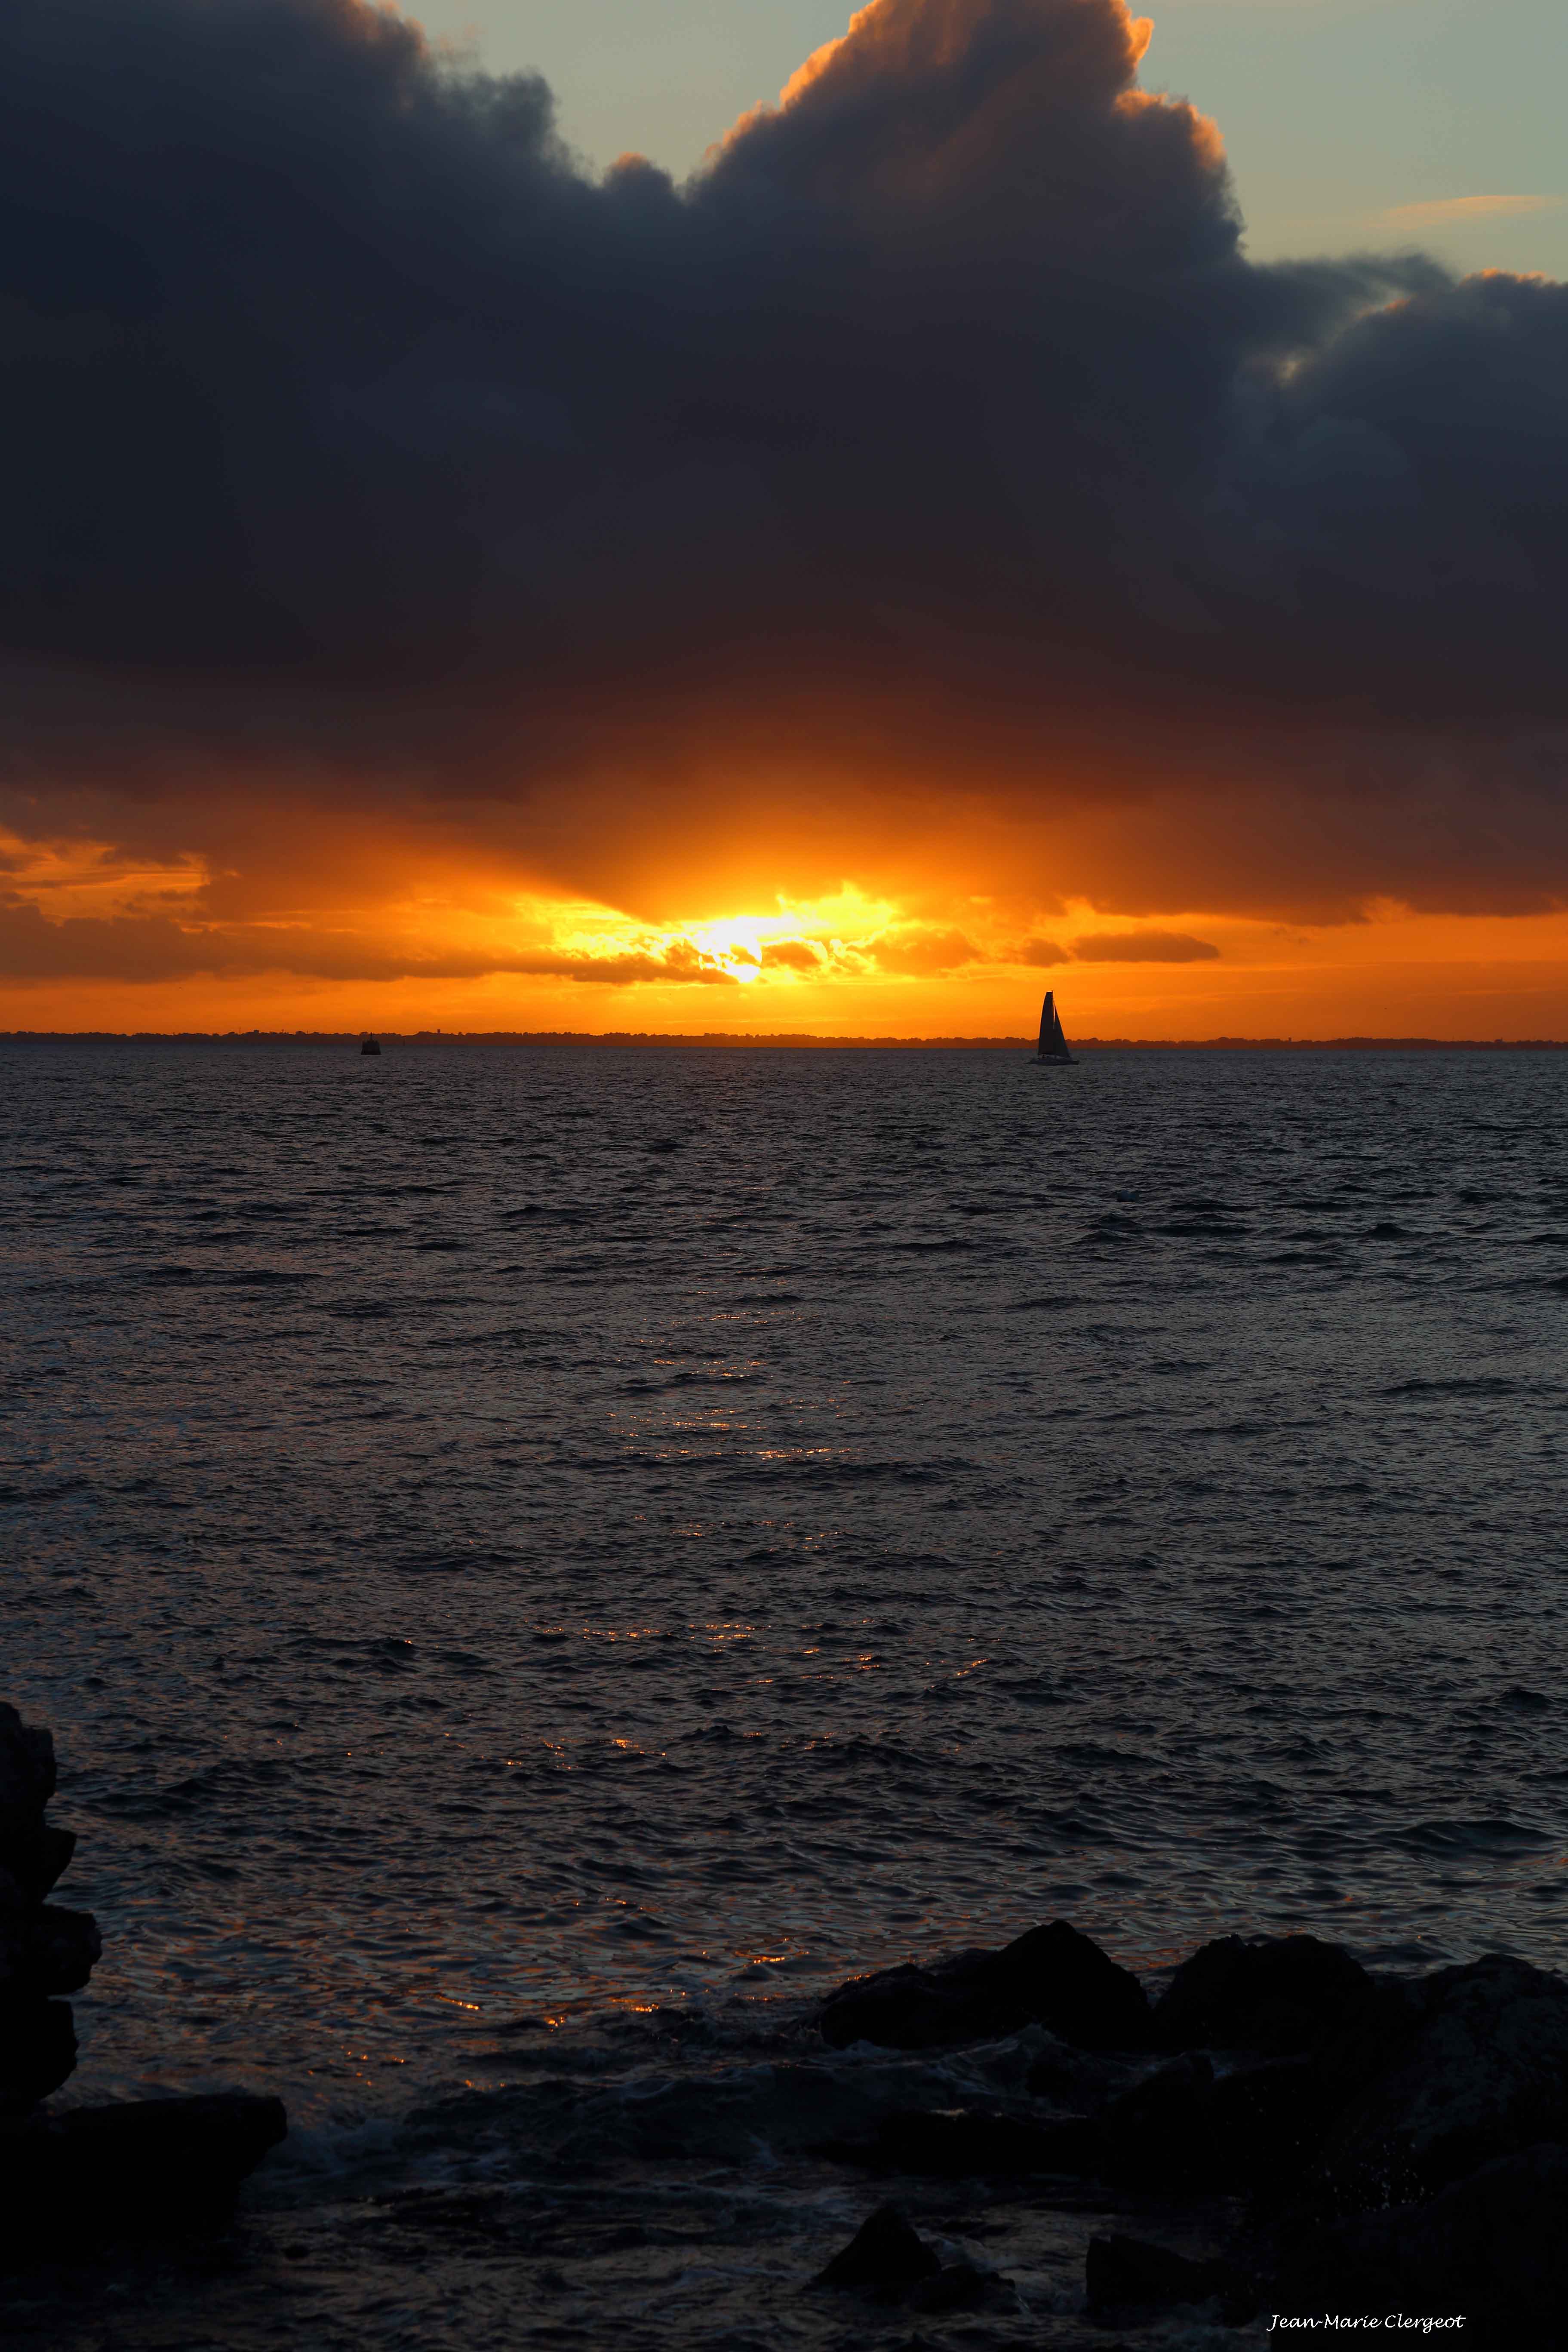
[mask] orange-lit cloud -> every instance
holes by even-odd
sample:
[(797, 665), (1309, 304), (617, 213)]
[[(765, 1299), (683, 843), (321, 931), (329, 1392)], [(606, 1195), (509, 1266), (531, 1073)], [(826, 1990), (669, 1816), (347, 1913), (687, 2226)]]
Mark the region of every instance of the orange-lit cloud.
[(821, 967), (822, 958), (816, 948), (807, 941), (797, 940), (786, 940), (763, 944), (758, 961), (763, 970), (786, 969), (800, 971), (815, 972)]
[(894, 931), (879, 934), (868, 942), (867, 952), (880, 971), (918, 975), (943, 974), (988, 960), (964, 933), (955, 929), (940, 929), (928, 926), (906, 925)]
[[(83, 1008), (261, 1005), (474, 1008), (474, 1025), (649, 1024), (771, 1026), (1012, 1029), (1047, 970), (1095, 1022), (1274, 1023), (1310, 976), (1326, 1022), (1354, 996), (1398, 1011), (1386, 939), (1501, 974), (1527, 1026), (1547, 1001), (1506, 938), (1545, 956), (1568, 887), (1568, 292), (1539, 279), (1452, 277), (1416, 255), (1258, 268), (1247, 261), (1216, 127), (1136, 82), (1149, 26), (1117, 0), (873, 0), (681, 188), (636, 157), (595, 182), (557, 143), (542, 84), (472, 76), (398, 16), (349, 1), (13, 0), (0, 114), (0, 338), (12, 399), (0, 605), (8, 752), (0, 784), (0, 977), (19, 1025)], [(1399, 209), (1400, 231), (1546, 199), (1474, 197)]]
[(1108, 962), (1183, 964), (1216, 960), (1220, 951), (1213, 943), (1184, 934), (1150, 929), (1149, 930), (1092, 933), (1074, 942), (1074, 954), (1086, 962)]
[(1561, 207), (1568, 199), (1559, 194), (1481, 194), (1445, 198), (1423, 200), (1388, 207), (1377, 216), (1381, 224), (1393, 230), (1419, 231), (1477, 221), (1523, 216)]

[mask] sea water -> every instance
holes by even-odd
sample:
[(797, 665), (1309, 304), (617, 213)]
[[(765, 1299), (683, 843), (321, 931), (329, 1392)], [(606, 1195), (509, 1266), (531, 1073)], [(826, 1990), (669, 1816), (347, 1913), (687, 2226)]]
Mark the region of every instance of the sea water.
[[(81, 1841), (58, 1896), (98, 1914), (106, 1952), (77, 2011), (83, 2054), (68, 2099), (242, 2084), (286, 2098), (293, 2162), (470, 2168), (481, 2142), (608, 2161), (631, 2101), (699, 2102), (692, 2148), (745, 2181), (773, 2101), (833, 2101), (832, 2071), (776, 2071), (818, 1991), (853, 1971), (1069, 1918), (1146, 1974), (1216, 1932), (1311, 1930), (1395, 1969), (1508, 1949), (1552, 1966), (1568, 1944), (1568, 1714), (1562, 1673), (1568, 1310), (1568, 1055), (1522, 1052), (1085, 1052), (1074, 1069), (1036, 1068), (1024, 1052), (398, 1045), (374, 1060), (325, 1045), (4, 1044), (2, 1690), (58, 1739), (60, 1819)], [(429, 2308), (406, 2340), (446, 2341)], [(451, 2340), (488, 2341), (474, 2306)]]

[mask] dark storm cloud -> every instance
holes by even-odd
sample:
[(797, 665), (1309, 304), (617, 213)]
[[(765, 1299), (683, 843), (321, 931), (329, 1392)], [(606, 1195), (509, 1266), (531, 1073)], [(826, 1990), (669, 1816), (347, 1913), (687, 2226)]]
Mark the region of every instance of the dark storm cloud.
[[(1542, 839), (1498, 887), (1568, 891), (1563, 733), (1568, 723), (1568, 291), (1500, 275), (1458, 284), (1418, 257), (1261, 268), (1247, 263), (1218, 142), (1200, 116), (1133, 89), (1141, 37), (1117, 0), (876, 0), (780, 108), (747, 120), (684, 190), (639, 161), (592, 181), (559, 146), (542, 83), (466, 75), (436, 62), (409, 25), (342, 0), (0, 0), (0, 347), (7, 527), (0, 537), (0, 642), (11, 664), (8, 791), (37, 832), (80, 790), (200, 805), (222, 794), (366, 808), (409, 794), (534, 813), (556, 868), (591, 885), (637, 844), (756, 793), (747, 821), (782, 833), (817, 774), (893, 776), (939, 802), (952, 777), (1026, 802), (1046, 766), (1079, 803), (1200, 795), (1217, 767), (1266, 869), (1271, 797), (1288, 790), (1376, 808), (1375, 889), (1423, 873), (1421, 772), (1437, 738), (1478, 774), (1523, 761)], [(1487, 811), (1464, 800), (1440, 866), (1461, 873)], [(1341, 774), (1337, 744), (1375, 745), (1373, 791)], [(718, 782), (701, 762), (715, 742), (734, 757)]]

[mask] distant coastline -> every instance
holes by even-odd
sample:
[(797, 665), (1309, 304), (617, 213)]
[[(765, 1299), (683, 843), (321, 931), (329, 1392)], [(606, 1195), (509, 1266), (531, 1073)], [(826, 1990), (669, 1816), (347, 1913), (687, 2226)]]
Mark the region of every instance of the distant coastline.
[[(721, 1032), (688, 1033), (547, 1031), (282, 1032), (16, 1031), (0, 1032), (0, 1044), (44, 1046), (92, 1044), (338, 1048), (356, 1046), (364, 1034), (374, 1034), (383, 1044), (413, 1049), (439, 1045), (568, 1047), (578, 1046), (926, 1050), (1033, 1049), (1035, 1036), (949, 1035), (914, 1036)], [(1322, 1038), (1224, 1035), (1190, 1039), (1074, 1034), (1073, 1045), (1094, 1051), (1323, 1051), (1568, 1052), (1568, 1038), (1443, 1038), (1422, 1036), (1346, 1035)]]

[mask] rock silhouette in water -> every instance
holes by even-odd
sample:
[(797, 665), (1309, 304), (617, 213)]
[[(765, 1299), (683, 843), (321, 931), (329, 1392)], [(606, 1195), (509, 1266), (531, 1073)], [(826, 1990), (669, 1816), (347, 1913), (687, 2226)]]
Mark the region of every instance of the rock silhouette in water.
[(1150, 2040), (1150, 2014), (1146, 1994), (1138, 1979), (1064, 1921), (1032, 1929), (998, 1950), (971, 1950), (927, 1966), (905, 1965), (850, 1981), (827, 1997), (817, 2020), (825, 2040), (833, 2047), (845, 2048), (858, 2040), (900, 2049), (934, 2048), (1001, 2036), (1038, 2022), (1068, 2041), (1090, 2049), (1140, 2049)]
[(161, 2233), (212, 2225), (227, 2215), (237, 2186), (268, 2150), (286, 2137), (286, 2115), (280, 2101), (245, 2094), (221, 2094), (123, 2103), (35, 2117), (0, 2136), (0, 2205), (14, 2224), (23, 2222), (35, 2242), (73, 2238), (83, 2231)]
[(1158, 2045), (1168, 2050), (1233, 2049), (1283, 2055), (1308, 2049), (1344, 2024), (1375, 1993), (1373, 1979), (1346, 1951), (1309, 1936), (1247, 1940), (1232, 1935), (1204, 1945), (1180, 1967), (1152, 2011), (1152, 2033)]
[(889, 2203), (875, 2210), (847, 2246), (826, 2265), (816, 2283), (833, 2287), (897, 2291), (913, 2286), (937, 2275), (942, 2268), (940, 2258), (920, 2237), (901, 2210)]
[(73, 1854), (75, 1838), (44, 1819), (58, 1779), (52, 1736), (0, 1703), (0, 2256), (11, 2263), (103, 2231), (178, 2230), (222, 2218), (241, 2179), (286, 2132), (285, 2110), (278, 2100), (237, 2094), (123, 2103), (49, 2116), (40, 2104), (67, 2080), (76, 2063), (77, 2042), (68, 1994), (82, 1990), (102, 1948), (92, 1916), (44, 1901)]
[(1005, 2307), (1016, 2307), (1016, 2298), (1005, 2282), (987, 2277), (965, 2260), (944, 2266), (935, 2251), (921, 2240), (900, 2208), (886, 2204), (871, 2215), (851, 2241), (819, 2273), (816, 2284), (859, 2291), (882, 2303), (923, 2315), (939, 2315), (970, 2309), (994, 2301)]
[(14, 1707), (0, 1703), (0, 2116), (23, 2116), (68, 2078), (76, 2061), (77, 2045), (71, 2010), (58, 1996), (82, 1990), (101, 1951), (101, 1941), (95, 1920), (86, 1913), (49, 1905), (44, 1900), (72, 1857), (73, 1835), (51, 1827), (44, 1818), (58, 1781), (52, 1736), (46, 1728), (26, 1725)]

